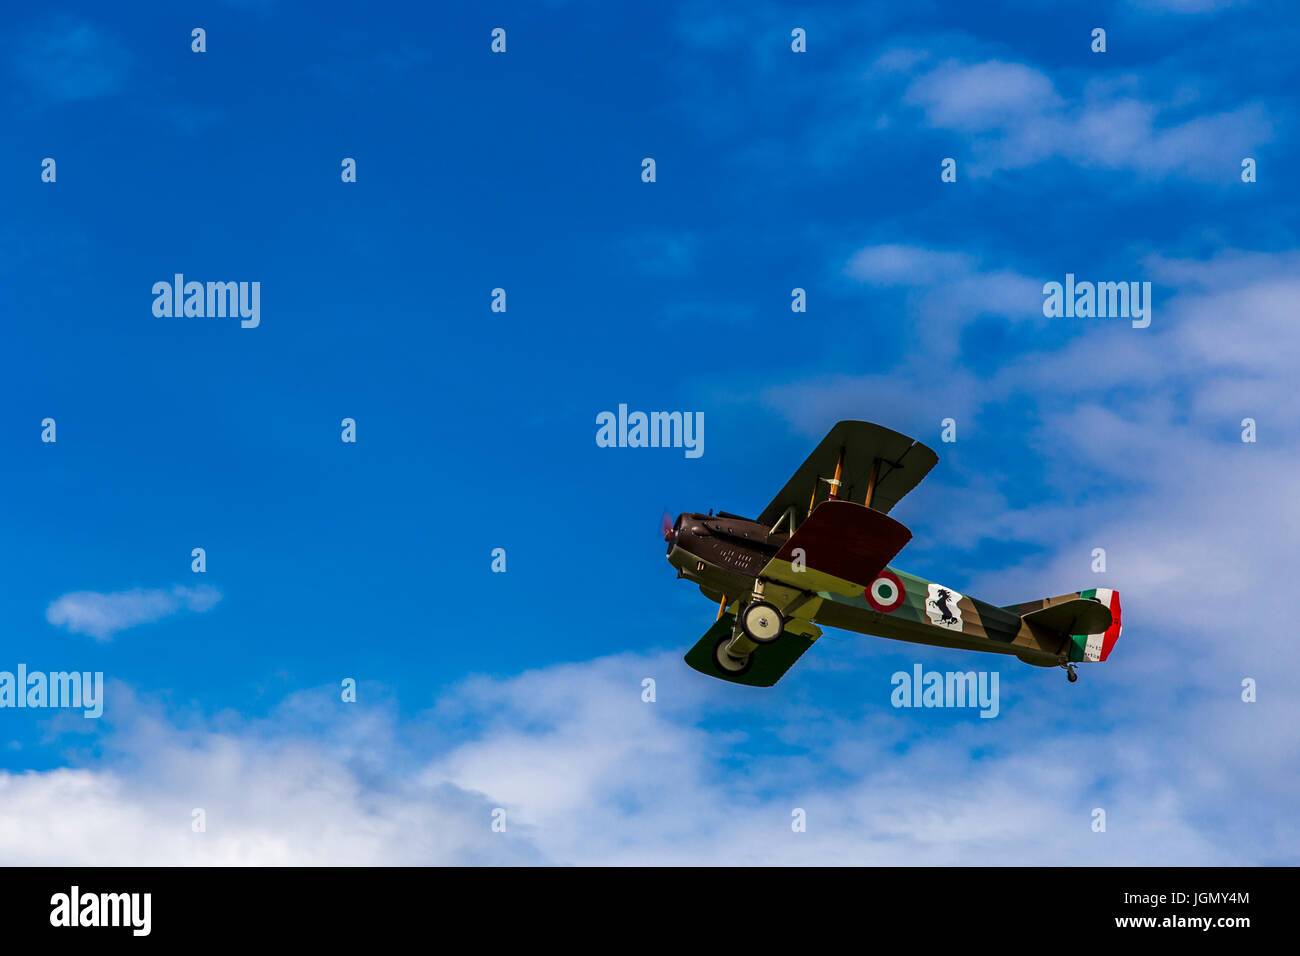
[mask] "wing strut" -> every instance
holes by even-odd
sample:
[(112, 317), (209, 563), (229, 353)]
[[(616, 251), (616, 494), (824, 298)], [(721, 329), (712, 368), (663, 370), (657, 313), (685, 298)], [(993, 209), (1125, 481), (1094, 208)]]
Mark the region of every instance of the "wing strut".
[(845, 448), (841, 447), (836, 466), (834, 477), (831, 483), (831, 489), (829, 497), (833, 500), (837, 498), (843, 471), (844, 455)]
[(873, 459), (865, 497), (864, 506), (869, 508), (877, 479), (880, 460), (879, 456)]
[(810, 515), (814, 507), (818, 488), (820, 482), (828, 482), (830, 489), (827, 500), (834, 500), (839, 498), (839, 489), (842, 483), (845, 449), (841, 447), (838, 458), (833, 479), (827, 479), (818, 477), (814, 483), (813, 489), (808, 508), (808, 512)]

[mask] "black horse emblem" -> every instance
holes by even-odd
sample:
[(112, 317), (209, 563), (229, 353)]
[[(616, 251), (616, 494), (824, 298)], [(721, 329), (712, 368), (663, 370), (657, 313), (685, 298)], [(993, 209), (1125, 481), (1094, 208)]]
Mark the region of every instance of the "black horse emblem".
[(960, 619), (954, 612), (952, 606), (954, 602), (952, 592), (944, 588), (937, 588), (933, 598), (927, 601), (927, 606), (932, 608), (940, 614), (936, 623), (946, 626), (956, 625), (960, 624)]

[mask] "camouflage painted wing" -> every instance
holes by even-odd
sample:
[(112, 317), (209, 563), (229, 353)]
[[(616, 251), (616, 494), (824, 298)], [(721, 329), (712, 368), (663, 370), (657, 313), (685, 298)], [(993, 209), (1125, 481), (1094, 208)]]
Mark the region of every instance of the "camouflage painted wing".
[(762, 648), (761, 653), (751, 654), (751, 663), (741, 672), (726, 671), (719, 667), (714, 658), (714, 650), (719, 641), (731, 639), (734, 626), (734, 614), (728, 612), (723, 614), (685, 656), (686, 663), (695, 670), (712, 677), (736, 683), (765, 687), (773, 686), (813, 644), (822, 632), (817, 627), (800, 621), (801, 626), (788, 627), (777, 641)]
[(772, 528), (791, 508), (799, 518), (810, 512), (819, 498), (825, 500), (831, 492), (830, 481), (840, 466), (837, 499), (864, 502), (871, 485), (870, 508), (885, 514), (924, 478), (938, 461), (938, 456), (927, 446), (895, 431), (869, 422), (847, 420), (836, 423), (757, 519)]

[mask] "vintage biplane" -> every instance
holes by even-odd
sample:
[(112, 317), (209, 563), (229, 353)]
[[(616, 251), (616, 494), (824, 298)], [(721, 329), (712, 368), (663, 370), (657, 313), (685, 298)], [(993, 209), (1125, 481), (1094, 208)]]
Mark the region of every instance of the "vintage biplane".
[(1122, 630), (1118, 591), (1097, 588), (1006, 607), (995, 606), (888, 566), (913, 535), (887, 513), (928, 474), (939, 458), (928, 446), (881, 426), (858, 420), (838, 422), (756, 520), (727, 513), (684, 513), (663, 527), (669, 562), (719, 607), (715, 624), (686, 655), (686, 663), (705, 674), (746, 685), (772, 686), (821, 635), (821, 625), (903, 641), (1013, 655), (1029, 665), (1065, 667), (1069, 681), (1077, 680), (1075, 663), (1106, 660)]

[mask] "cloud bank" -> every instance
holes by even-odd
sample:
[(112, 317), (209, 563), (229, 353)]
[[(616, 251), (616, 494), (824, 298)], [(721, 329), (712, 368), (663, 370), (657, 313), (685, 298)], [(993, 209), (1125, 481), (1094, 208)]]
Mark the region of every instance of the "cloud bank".
[[(468, 678), (416, 718), (401, 719), (377, 689), (362, 685), (360, 703), (343, 704), (334, 686), (298, 692), (263, 720), (169, 714), (118, 685), (111, 689), (113, 730), (99, 742), (105, 758), (94, 765), (0, 775), (1, 857), (12, 864), (162, 864), (263, 865), (401, 864), (780, 865), (1231, 864), (1296, 862), (1300, 837), (1289, 809), (1300, 796), (1300, 784), (1272, 772), (1296, 742), (1294, 710), (1278, 699), (1247, 708), (1227, 695), (1170, 700), (1140, 691), (1085, 723), (1065, 714), (1065, 683), (1021, 667), (1009, 683), (1016, 696), (996, 721), (957, 718), (939, 727), (887, 707), (888, 677), (864, 642), (819, 642), (813, 674), (851, 654), (864, 687), (880, 686), (857, 713), (791, 695), (778, 713), (752, 696), (719, 694), (706, 678), (685, 671), (677, 654), (628, 654), (531, 671), (511, 678)], [(656, 702), (643, 701), (641, 680), (659, 675)], [(1092, 832), (1093, 812), (1106, 810), (1107, 832)], [(805, 833), (790, 826), (796, 809), (807, 815)], [(491, 827), (497, 811), (505, 811), (504, 833)], [(194, 830), (195, 809), (203, 810), (204, 829)], [(1268, 739), (1261, 729), (1291, 726)], [(1250, 820), (1232, 809), (1249, 803)]]

